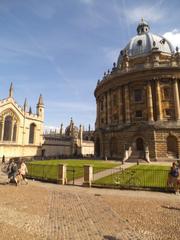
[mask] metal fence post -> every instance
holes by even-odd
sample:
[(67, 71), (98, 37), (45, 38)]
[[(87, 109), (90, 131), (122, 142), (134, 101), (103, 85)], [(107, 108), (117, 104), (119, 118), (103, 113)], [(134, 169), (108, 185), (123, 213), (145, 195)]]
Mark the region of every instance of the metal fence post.
[(58, 167), (58, 179), (57, 179), (59, 184), (63, 185), (67, 183), (67, 176), (66, 172), (67, 174), (66, 164), (59, 164)]
[(84, 165), (84, 180), (83, 185), (86, 186), (91, 187), (92, 182), (93, 178), (93, 169), (92, 165)]

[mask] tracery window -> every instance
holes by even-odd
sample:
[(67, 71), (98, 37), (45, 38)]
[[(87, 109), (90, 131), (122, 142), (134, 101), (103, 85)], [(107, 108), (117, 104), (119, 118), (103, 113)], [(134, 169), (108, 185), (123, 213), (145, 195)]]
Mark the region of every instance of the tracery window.
[(12, 133), (12, 116), (9, 115), (5, 117), (4, 124), (4, 129), (3, 140), (6, 141), (11, 141)]
[(36, 126), (33, 122), (30, 126), (29, 135), (29, 142), (30, 144), (34, 144), (35, 140), (35, 130)]
[(13, 136), (12, 141), (15, 142), (16, 141), (17, 131), (17, 124), (15, 122), (13, 130)]
[(1, 113), (0, 120), (0, 140), (3, 141), (12, 141), (16, 142), (17, 140), (17, 136), (18, 124), (19, 122), (17, 117), (15, 113), (9, 109), (8, 110)]

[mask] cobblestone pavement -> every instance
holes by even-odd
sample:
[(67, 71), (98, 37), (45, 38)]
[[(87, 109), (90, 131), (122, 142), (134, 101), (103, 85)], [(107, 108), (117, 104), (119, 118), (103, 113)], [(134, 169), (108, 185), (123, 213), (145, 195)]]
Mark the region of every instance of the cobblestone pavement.
[(145, 240), (154, 239), (161, 239), (165, 240), (172, 239), (178, 240), (180, 235), (179, 223), (180, 221), (180, 197), (173, 194), (157, 193), (151, 192), (127, 191), (87, 188), (68, 186), (61, 186), (53, 184), (44, 183), (29, 181), (29, 185), (22, 185), (18, 187), (11, 185), (0, 185), (0, 239), (5, 240), (14, 239), (19, 240), (23, 239), (30, 240), (39, 240), (43, 239), (50, 240), (109, 240), (143, 239)]

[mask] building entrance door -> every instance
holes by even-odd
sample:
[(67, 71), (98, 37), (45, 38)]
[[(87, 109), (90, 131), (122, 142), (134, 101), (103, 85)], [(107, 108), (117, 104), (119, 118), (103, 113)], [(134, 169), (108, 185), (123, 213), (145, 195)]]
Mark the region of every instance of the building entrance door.
[(136, 152), (137, 158), (139, 158), (144, 159), (144, 140), (141, 138), (137, 138), (136, 141)]

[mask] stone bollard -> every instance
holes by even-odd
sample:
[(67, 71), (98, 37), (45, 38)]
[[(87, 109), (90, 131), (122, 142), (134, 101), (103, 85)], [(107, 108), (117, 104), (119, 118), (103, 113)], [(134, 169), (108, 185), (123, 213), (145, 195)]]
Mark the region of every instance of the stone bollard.
[(83, 186), (86, 186), (91, 187), (92, 182), (93, 178), (93, 169), (92, 165), (84, 165), (84, 179)]
[(66, 168), (66, 164), (59, 164), (58, 167), (58, 183), (62, 185), (66, 184), (67, 182), (67, 177), (66, 172), (67, 172)]

